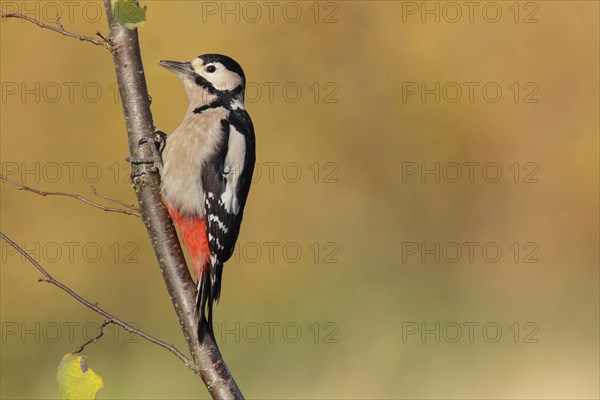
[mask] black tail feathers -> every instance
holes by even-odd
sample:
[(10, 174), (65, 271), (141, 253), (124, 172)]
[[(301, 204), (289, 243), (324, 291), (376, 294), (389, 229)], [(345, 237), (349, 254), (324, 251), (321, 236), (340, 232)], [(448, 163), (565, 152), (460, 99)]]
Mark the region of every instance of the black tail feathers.
[(218, 303), (220, 297), (223, 265), (222, 263), (215, 259), (214, 262), (211, 262), (210, 269), (211, 286), (210, 284), (211, 297), (213, 301)]
[(223, 264), (218, 262), (211, 262), (209, 271), (204, 271), (201, 278), (198, 282), (198, 291), (196, 305), (199, 312), (198, 333), (199, 340), (202, 345), (207, 333), (211, 336), (216, 344), (213, 329), (213, 323), (212, 316), (214, 303), (218, 302), (220, 295)]

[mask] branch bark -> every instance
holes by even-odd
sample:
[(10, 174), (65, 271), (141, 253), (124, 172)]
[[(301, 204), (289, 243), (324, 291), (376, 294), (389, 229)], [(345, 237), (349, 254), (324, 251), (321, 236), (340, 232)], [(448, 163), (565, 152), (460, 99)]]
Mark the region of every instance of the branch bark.
[[(132, 178), (139, 204), (140, 213), (146, 226), (168, 290), (180, 323), (181, 328), (198, 372), (205, 384), (213, 399), (244, 399), (241, 393), (223, 360), (216, 343), (207, 335), (201, 347), (198, 339), (197, 326), (197, 316), (195, 305), (196, 289), (188, 270), (173, 224), (162, 202), (159, 190), (160, 180), (159, 175), (149, 164), (132, 164)], [(113, 14), (110, 0), (104, 0), (109, 29), (109, 40), (112, 46), (113, 59), (126, 123), (131, 157), (135, 159), (148, 159), (156, 156), (154, 145), (155, 130), (150, 107), (150, 98), (148, 93), (140, 51), (137, 29), (130, 30), (117, 23)]]

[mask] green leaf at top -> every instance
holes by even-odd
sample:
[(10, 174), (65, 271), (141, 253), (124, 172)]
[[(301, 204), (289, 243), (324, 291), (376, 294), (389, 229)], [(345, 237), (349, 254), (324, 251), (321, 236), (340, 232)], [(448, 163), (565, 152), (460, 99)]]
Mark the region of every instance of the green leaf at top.
[(104, 382), (101, 376), (97, 375), (93, 370), (88, 367), (87, 362), (87, 357), (68, 353), (63, 358), (57, 369), (57, 379), (62, 400), (82, 399), (80, 400), (91, 400), (96, 399), (97, 392), (104, 387)]
[(146, 17), (146, 7), (141, 7), (133, 0), (112, 0), (113, 14), (118, 22), (127, 28), (131, 30), (144, 25)]

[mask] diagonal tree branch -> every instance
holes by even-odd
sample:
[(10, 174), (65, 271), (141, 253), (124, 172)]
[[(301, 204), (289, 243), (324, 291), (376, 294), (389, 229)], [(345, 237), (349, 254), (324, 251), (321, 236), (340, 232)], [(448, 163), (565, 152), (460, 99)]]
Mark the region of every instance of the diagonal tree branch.
[(44, 29), (47, 29), (61, 34), (65, 36), (74, 38), (78, 39), (82, 41), (86, 41), (106, 48), (110, 48), (110, 43), (104, 40), (100, 40), (90, 37), (78, 34), (71, 32), (65, 30), (64, 27), (60, 21), (60, 15), (57, 15), (56, 21), (57, 27), (44, 23), (38, 20), (17, 12), (15, 12), (0, 8), (0, 12), (3, 14), (0, 14), (0, 18), (18, 18), (32, 23)]
[[(40, 282), (44, 282), (52, 284), (60, 288), (78, 301), (97, 313), (103, 316), (107, 319), (102, 326), (102, 328), (109, 323), (115, 324), (129, 332), (137, 335), (161, 347), (166, 349), (172, 353), (178, 358), (191, 370), (196, 371), (196, 367), (194, 363), (174, 346), (160, 340), (130, 325), (90, 302), (80, 296), (67, 286), (54, 278), (32, 257), (12, 240), (0, 231), (0, 238), (2, 238), (26, 258), (44, 277), (39, 279)], [(80, 351), (90, 342), (87, 342), (78, 349)], [(93, 339), (99, 339), (100, 335)]]
[(16, 186), (20, 190), (25, 190), (43, 196), (61, 196), (74, 198), (87, 204), (108, 212), (114, 212), (141, 217), (139, 210), (132, 206), (126, 204), (120, 201), (98, 193), (95, 188), (92, 188), (95, 195), (123, 205), (129, 208), (125, 209), (115, 208), (105, 206), (85, 198), (78, 194), (65, 192), (43, 191), (13, 180), (2, 175), (0, 175), (0, 179), (1, 179)]
[[(209, 334), (200, 346), (197, 329), (197, 316), (195, 304), (196, 290), (186, 265), (174, 226), (162, 202), (159, 190), (160, 181), (159, 174), (148, 164), (132, 163), (132, 179), (140, 207), (140, 211), (152, 243), (165, 283), (179, 320), (181, 328), (193, 359), (197, 366), (199, 374), (214, 399), (244, 399), (227, 367), (216, 344)], [(104, 0), (109, 29), (109, 40), (113, 46), (112, 52), (128, 135), (131, 158), (136, 159), (150, 159), (157, 156), (154, 143), (155, 129), (150, 108), (150, 97), (148, 93), (140, 51), (137, 29), (131, 30), (116, 22), (111, 5), (111, 0)]]

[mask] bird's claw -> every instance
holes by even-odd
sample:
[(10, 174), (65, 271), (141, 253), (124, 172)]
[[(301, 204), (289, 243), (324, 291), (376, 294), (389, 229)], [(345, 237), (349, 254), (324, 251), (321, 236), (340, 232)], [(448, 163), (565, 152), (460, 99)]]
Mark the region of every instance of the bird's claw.
[[(166, 144), (167, 135), (163, 132), (157, 130), (153, 139), (154, 145), (151, 150), (153, 154), (153, 156), (149, 158), (135, 158), (131, 156), (127, 157), (126, 160), (133, 165), (150, 164), (152, 165), (151, 170), (153, 172), (160, 172), (162, 169), (162, 159), (161, 155), (164, 148)], [(138, 145), (140, 147), (150, 142), (152, 139), (146, 137), (139, 140)], [(132, 173), (132, 179), (143, 175), (143, 171), (139, 173)]]

